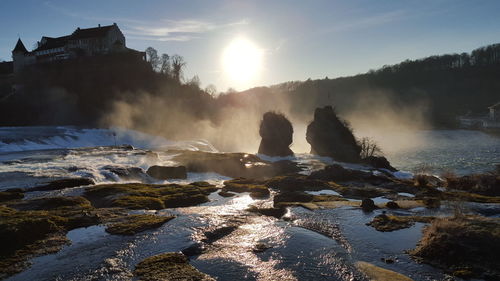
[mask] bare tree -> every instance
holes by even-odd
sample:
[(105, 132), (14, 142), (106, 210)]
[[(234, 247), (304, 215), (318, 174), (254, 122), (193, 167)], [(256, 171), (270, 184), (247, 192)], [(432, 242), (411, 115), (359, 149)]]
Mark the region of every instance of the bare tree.
[(200, 77), (199, 79), (198, 75), (195, 75), (187, 84), (191, 86), (199, 89), (200, 88), (201, 82)]
[(377, 155), (377, 154), (381, 153), (381, 150), (375, 142), (369, 138), (365, 137), (358, 141), (359, 146), (361, 147), (361, 151), (360, 155), (363, 159), (368, 157)]
[(213, 97), (217, 94), (217, 89), (215, 85), (211, 84), (209, 84), (205, 89), (204, 91)]
[(170, 74), (171, 71), (170, 58), (168, 55), (169, 54), (162, 54), (160, 60), (160, 72), (164, 74)]
[(160, 59), (159, 59), (157, 50), (151, 47), (149, 47), (144, 51), (146, 52), (147, 60), (151, 65), (151, 66), (154, 71), (157, 71), (160, 65)]
[(179, 55), (176, 54), (171, 57), (172, 73), (172, 75), (175, 80), (180, 82), (182, 75), (183, 68), (186, 64), (183, 57)]

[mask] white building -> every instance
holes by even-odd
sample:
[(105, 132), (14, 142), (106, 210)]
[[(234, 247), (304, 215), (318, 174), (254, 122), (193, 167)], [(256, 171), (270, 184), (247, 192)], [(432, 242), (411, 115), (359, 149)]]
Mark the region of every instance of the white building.
[(474, 116), (469, 114), (462, 116), (458, 117), (458, 119), (462, 128), (471, 129), (484, 129), (488, 130), (489, 129), (496, 130), (500, 129), (500, 102), (499, 102), (489, 107), (489, 114), (479, 115)]

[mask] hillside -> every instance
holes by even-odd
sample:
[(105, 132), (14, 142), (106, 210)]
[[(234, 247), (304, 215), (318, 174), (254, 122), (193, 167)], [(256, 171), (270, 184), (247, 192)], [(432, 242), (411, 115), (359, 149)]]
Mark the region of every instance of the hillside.
[[(307, 116), (317, 107), (328, 104), (334, 105), (340, 113), (348, 114), (353, 112), (372, 113), (379, 111), (384, 112), (388, 106), (394, 111), (416, 111), (426, 119), (428, 125), (435, 127), (453, 127), (455, 123), (455, 117), (468, 112), (485, 113), (488, 106), (500, 101), (500, 43), (476, 49), (470, 53), (437, 56), (433, 56), (413, 61), (408, 60), (396, 65), (388, 66), (351, 77), (344, 77), (333, 79), (309, 80), (302, 82), (289, 82), (269, 87), (254, 88), (241, 93), (242, 95), (231, 94), (222, 98), (238, 104), (237, 100), (244, 101), (256, 107), (269, 107), (269, 101), (287, 101), (290, 114), (299, 118)], [(275, 104), (279, 109), (282, 105)]]

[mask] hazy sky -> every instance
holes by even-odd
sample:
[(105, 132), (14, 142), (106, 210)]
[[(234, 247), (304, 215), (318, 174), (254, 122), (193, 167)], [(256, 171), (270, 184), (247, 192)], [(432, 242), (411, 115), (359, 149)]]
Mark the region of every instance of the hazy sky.
[[(438, 54), (461, 52), (468, 52), (477, 47), (500, 42), (500, 1), (440, 0), (379, 0), (269, 1), (200, 0), (196, 1), (178, 0), (174, 1), (100, 0), (72, 1), (0, 0), (0, 59), (11, 60), (11, 52), (19, 35), (29, 50), (43, 35), (55, 37), (69, 34), (77, 27), (90, 27), (117, 23), (127, 38), (127, 47), (142, 50), (151, 45), (162, 53), (183, 55), (188, 64), (184, 75), (189, 78), (197, 73), (203, 85), (215, 84), (220, 92), (230, 87), (241, 89), (251, 86), (269, 85), (287, 81), (343, 76), (361, 73), (383, 65)], [(234, 38), (244, 38), (262, 51), (263, 57), (262, 66), (257, 76), (245, 85), (237, 85), (225, 75), (221, 60), (223, 51)]]

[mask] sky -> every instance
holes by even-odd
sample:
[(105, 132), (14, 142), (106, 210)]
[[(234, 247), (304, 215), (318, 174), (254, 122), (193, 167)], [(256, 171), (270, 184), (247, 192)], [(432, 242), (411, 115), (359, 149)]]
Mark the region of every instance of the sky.
[[(252, 1), (232, 0), (162, 0), (139, 1), (135, 0), (47, 0), (0, 0), (0, 60), (11, 60), (11, 52), (19, 36), (30, 51), (42, 36), (58, 37), (72, 33), (78, 27), (85, 28), (111, 24), (116, 22), (124, 34), (129, 48), (144, 50), (151, 45), (161, 53), (182, 55), (187, 63), (184, 74), (186, 81), (198, 74), (203, 87), (213, 83), (219, 92), (226, 91), (230, 87), (239, 90), (257, 86), (266, 86), (288, 81), (339, 77), (353, 75), (409, 59), (416, 59), (438, 54), (469, 52), (477, 47), (500, 42), (500, 1), (496, 0), (343, 0), (287, 0), (256, 0)], [(229, 75), (226, 59), (228, 47), (241, 38), (254, 50), (258, 50), (258, 57), (246, 56), (246, 62), (259, 60), (258, 65), (247, 80), (240, 81)]]

